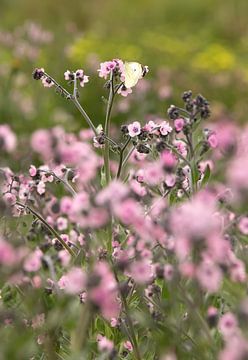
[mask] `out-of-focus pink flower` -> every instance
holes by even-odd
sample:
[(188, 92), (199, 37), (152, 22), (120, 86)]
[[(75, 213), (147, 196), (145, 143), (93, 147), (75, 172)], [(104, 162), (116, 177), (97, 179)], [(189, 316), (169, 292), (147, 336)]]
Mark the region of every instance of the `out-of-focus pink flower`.
[(60, 289), (62, 289), (69, 294), (79, 294), (84, 290), (86, 283), (86, 277), (85, 273), (81, 269), (77, 267), (73, 267), (67, 274), (62, 276), (58, 282), (58, 285)]
[(176, 131), (179, 132), (183, 129), (185, 124), (185, 120), (182, 118), (178, 118), (180, 119), (176, 119), (174, 122), (174, 126)]
[(133, 122), (133, 123), (128, 125), (128, 129), (129, 135), (130, 137), (134, 137), (140, 134), (141, 132), (141, 126), (139, 122), (137, 121)]
[(98, 343), (98, 347), (99, 351), (107, 352), (109, 353), (113, 350), (114, 346), (114, 343), (110, 340), (105, 337), (106, 336), (98, 335), (97, 339)]
[(36, 249), (34, 252), (29, 255), (28, 256), (25, 260), (23, 266), (24, 270), (28, 272), (34, 272), (39, 270), (42, 264), (42, 258), (43, 254), (41, 250), (40, 249)]
[(210, 293), (213, 293), (218, 291), (221, 285), (223, 275), (219, 267), (213, 263), (211, 262), (207, 262), (205, 261), (200, 264), (197, 268), (196, 273), (196, 277), (202, 288)]
[(238, 227), (241, 233), (245, 234), (243, 235), (248, 235), (248, 217), (241, 217), (241, 218), (238, 223)]
[(1, 264), (5, 266), (9, 266), (13, 265), (16, 261), (17, 259), (17, 255), (15, 249), (6, 241), (0, 237), (0, 264)]
[(210, 147), (212, 148), (216, 148), (218, 145), (218, 139), (215, 133), (211, 133), (207, 140)]
[(68, 226), (68, 222), (67, 218), (63, 217), (58, 217), (57, 222), (56, 220), (58, 230), (61, 231), (65, 230), (65, 228), (66, 230)]
[(136, 261), (131, 264), (129, 274), (130, 272), (130, 274), (136, 283), (141, 284), (146, 284), (152, 281), (154, 274), (153, 268), (151, 264), (148, 261), (144, 260), (139, 260), (141, 261)]
[(43, 326), (45, 322), (45, 315), (46, 314), (42, 313), (37, 315), (32, 319), (32, 325), (31, 325), (33, 329), (35, 329), (39, 328)]
[(125, 341), (123, 345), (124, 347), (124, 348), (128, 350), (130, 352), (134, 351), (133, 350), (133, 347), (130, 341), (126, 341), (126, 343)]
[(233, 313), (229, 312), (226, 312), (220, 319), (218, 325), (219, 330), (223, 336), (225, 340), (228, 340), (239, 333), (238, 322), (236, 317)]
[(16, 136), (13, 132), (8, 125), (0, 125), (0, 149), (2, 149), (10, 153), (14, 151), (16, 147), (17, 143), (17, 140)]
[(8, 205), (12, 205), (15, 204), (16, 200), (16, 196), (12, 193), (8, 192), (4, 194), (3, 197), (4, 202)]

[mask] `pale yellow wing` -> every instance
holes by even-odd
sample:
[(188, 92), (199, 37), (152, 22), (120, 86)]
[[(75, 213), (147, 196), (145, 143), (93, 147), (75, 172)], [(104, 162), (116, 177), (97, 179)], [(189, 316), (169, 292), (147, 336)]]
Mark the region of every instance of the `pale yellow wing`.
[(125, 62), (124, 67), (125, 79), (124, 86), (125, 84), (126, 88), (130, 88), (136, 85), (139, 79), (141, 79), (143, 76), (143, 72), (142, 65), (136, 62)]

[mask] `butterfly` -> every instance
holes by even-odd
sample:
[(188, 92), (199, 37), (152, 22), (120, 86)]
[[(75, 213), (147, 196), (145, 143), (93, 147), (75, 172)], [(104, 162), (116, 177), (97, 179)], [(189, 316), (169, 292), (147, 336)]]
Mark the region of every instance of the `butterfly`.
[(124, 71), (125, 79), (124, 84), (126, 88), (130, 88), (136, 85), (139, 80), (146, 75), (146, 74), (149, 70), (147, 66), (142, 66), (140, 63), (136, 62), (125, 62), (124, 65)]

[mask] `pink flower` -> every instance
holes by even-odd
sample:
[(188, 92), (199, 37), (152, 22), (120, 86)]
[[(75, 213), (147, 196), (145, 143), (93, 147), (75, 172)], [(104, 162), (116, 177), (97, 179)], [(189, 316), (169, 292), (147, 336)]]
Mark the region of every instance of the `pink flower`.
[(42, 264), (41, 260), (43, 255), (43, 254), (39, 248), (32, 253), (25, 259), (23, 267), (25, 271), (30, 272), (34, 272), (39, 270)]
[(84, 87), (85, 84), (89, 82), (89, 76), (84, 75), (83, 77), (79, 79), (80, 81), (80, 86), (83, 87)]
[(133, 263), (132, 264), (130, 267), (130, 274), (136, 283), (141, 284), (146, 284), (150, 282), (153, 278), (154, 274), (153, 269), (151, 265), (148, 261), (144, 260), (140, 260)]
[(37, 190), (38, 194), (42, 195), (43, 194), (44, 194), (46, 189), (45, 187), (45, 183), (42, 181), (40, 181), (37, 186)]
[(31, 177), (32, 177), (36, 176), (37, 172), (37, 170), (35, 166), (33, 165), (31, 165), (29, 169), (29, 173)]
[(212, 133), (208, 138), (208, 143), (211, 148), (216, 148), (218, 145), (218, 139), (215, 133)]
[(168, 122), (164, 121), (160, 124), (160, 130), (159, 128), (161, 135), (165, 136), (169, 134), (172, 130), (172, 128), (169, 124)]
[(121, 86), (118, 90), (117, 93), (123, 96), (123, 97), (127, 97), (128, 95), (132, 93), (132, 89), (130, 88), (126, 88), (125, 86)]
[(166, 150), (162, 152), (161, 157), (161, 162), (163, 166), (167, 171), (171, 171), (175, 166), (177, 162), (175, 155), (171, 152), (167, 150)]
[(3, 197), (4, 202), (8, 205), (12, 205), (15, 204), (16, 200), (16, 196), (13, 194), (9, 192), (8, 192), (4, 194)]
[(141, 132), (141, 126), (139, 122), (137, 121), (133, 122), (133, 123), (128, 125), (128, 129), (129, 135), (130, 137), (134, 137), (140, 134)]
[(47, 77), (43, 77), (42, 79), (42, 83), (44, 87), (50, 88), (50, 87), (54, 86), (54, 84), (52, 80), (50, 79), (52, 78)]
[(15, 249), (7, 242), (1, 238), (0, 239), (0, 264), (1, 264), (5, 266), (9, 266), (13, 265), (16, 261), (17, 260), (17, 256), (15, 252)]
[(96, 201), (98, 205), (103, 205), (109, 203), (113, 204), (113, 205), (121, 201), (128, 195), (129, 191), (126, 185), (121, 182), (117, 180), (114, 180), (106, 187), (98, 193), (96, 197)]
[(46, 314), (42, 313), (37, 315), (32, 319), (32, 325), (31, 325), (33, 329), (35, 329), (39, 328), (43, 326), (45, 322), (45, 315)]
[(239, 331), (238, 328), (238, 323), (237, 319), (233, 313), (229, 312), (226, 312), (220, 319), (218, 325), (219, 330), (225, 339), (227, 340), (234, 336), (235, 335), (237, 335)]
[(114, 347), (114, 343), (110, 340), (105, 337), (106, 336), (98, 335), (97, 342), (98, 340), (98, 347), (99, 351), (102, 351), (110, 353), (113, 349)]
[(164, 277), (167, 281), (171, 281), (174, 275), (174, 267), (170, 264), (166, 264), (164, 267)]
[(74, 79), (74, 75), (73, 72), (72, 72), (69, 70), (68, 70), (64, 73), (64, 77), (66, 81), (73, 80)]
[(185, 124), (185, 120), (182, 118), (178, 118), (180, 119), (176, 119), (174, 122), (174, 126), (176, 131), (179, 132), (183, 129)]
[(68, 220), (64, 217), (59, 217), (56, 222), (57, 223), (57, 227), (59, 231), (63, 231), (63, 230), (67, 229), (68, 225)]
[(239, 222), (238, 225), (238, 227), (241, 233), (245, 234), (243, 235), (248, 235), (248, 217), (242, 217)]
[(125, 341), (123, 345), (124, 347), (124, 348), (128, 350), (130, 352), (134, 351), (133, 350), (133, 347), (130, 341), (126, 341), (126, 343)]
[(15, 149), (17, 144), (17, 140), (16, 136), (12, 131), (8, 125), (0, 125), (0, 138), (1, 146), (0, 144), (1, 149), (2, 149), (10, 153), (14, 151)]
[(214, 293), (218, 291), (221, 285), (222, 279), (222, 273), (218, 266), (211, 262), (207, 262), (205, 261), (200, 264), (197, 268), (196, 273), (197, 280), (198, 280), (202, 288), (210, 293)]
[(69, 294), (78, 294), (84, 290), (86, 283), (86, 278), (85, 273), (81, 270), (82, 269), (77, 267), (73, 267), (67, 274), (62, 276), (58, 282), (58, 285), (60, 289), (62, 289)]

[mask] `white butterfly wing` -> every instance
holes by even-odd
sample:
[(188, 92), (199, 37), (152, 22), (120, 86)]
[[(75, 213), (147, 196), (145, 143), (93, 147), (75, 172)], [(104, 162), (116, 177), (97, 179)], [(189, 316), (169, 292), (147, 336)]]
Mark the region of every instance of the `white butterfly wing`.
[(125, 80), (124, 84), (126, 88), (130, 88), (136, 85), (139, 79), (141, 79), (143, 76), (143, 70), (141, 64), (140, 64), (136, 62), (125, 62), (124, 67)]

